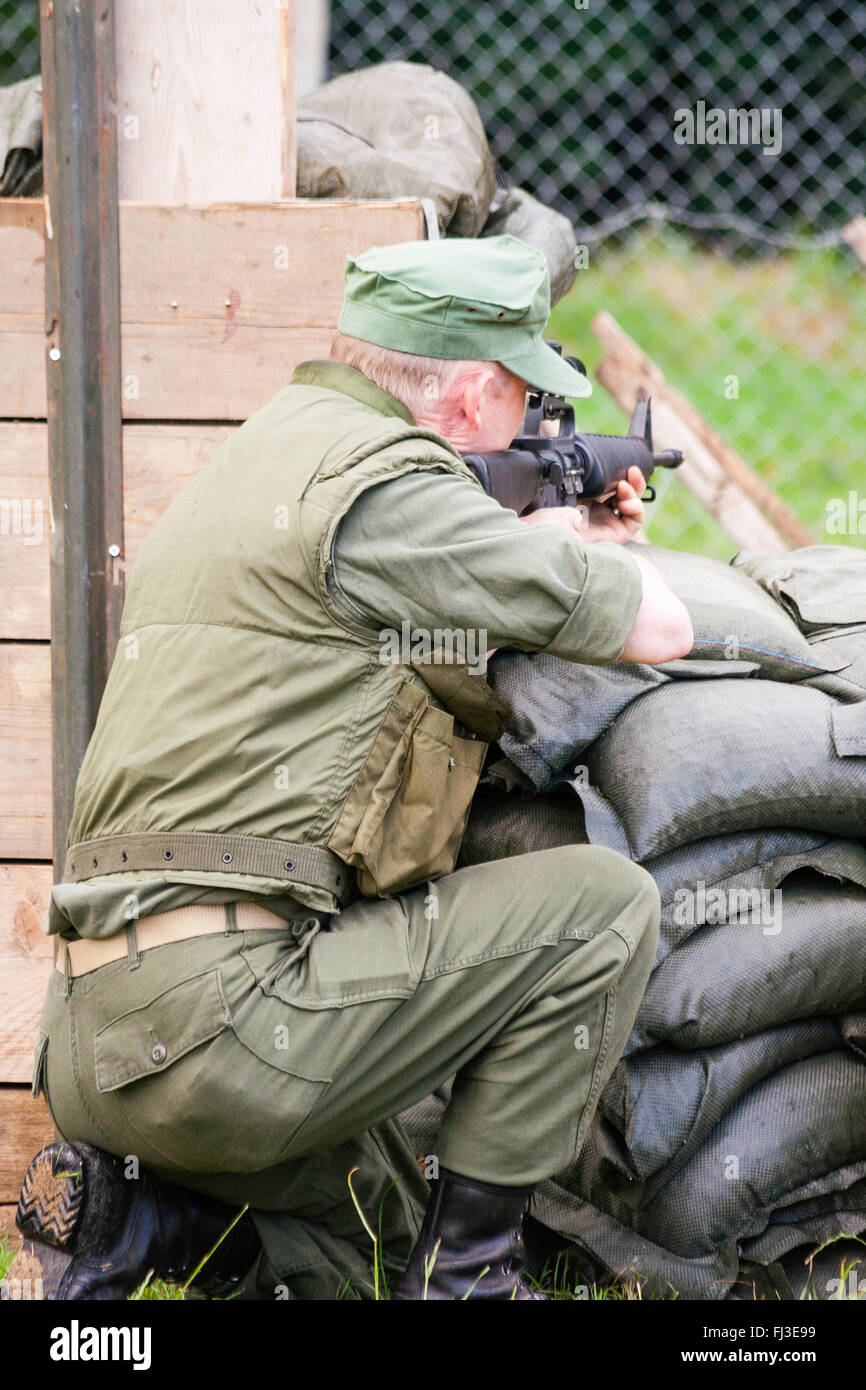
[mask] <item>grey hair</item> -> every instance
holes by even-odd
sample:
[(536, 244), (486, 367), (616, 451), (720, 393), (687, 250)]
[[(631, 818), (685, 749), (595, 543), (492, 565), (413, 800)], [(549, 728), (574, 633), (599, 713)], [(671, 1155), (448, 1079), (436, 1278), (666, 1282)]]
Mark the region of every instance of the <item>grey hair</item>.
[(337, 331), (330, 346), (330, 359), (355, 368), (376, 384), (402, 402), (416, 419), (436, 411), (438, 402), (443, 401), (457, 381), (482, 367), (495, 366), (499, 385), (502, 390), (508, 373), (499, 364), (468, 360), (426, 357), (382, 347)]

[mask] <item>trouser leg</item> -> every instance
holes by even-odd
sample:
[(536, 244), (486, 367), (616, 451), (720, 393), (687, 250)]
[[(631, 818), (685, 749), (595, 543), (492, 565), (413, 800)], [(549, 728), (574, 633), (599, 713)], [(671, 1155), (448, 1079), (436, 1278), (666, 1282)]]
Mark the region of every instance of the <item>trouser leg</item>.
[[(263, 1198), (288, 1203), (289, 1210), (254, 1210), (252, 1214), (262, 1245), (262, 1253), (242, 1288), (240, 1297), (271, 1300), (330, 1300), (341, 1297), (371, 1299), (378, 1285), (380, 1296), (390, 1296), (420, 1230), (428, 1188), (399, 1122), (390, 1120), (326, 1153), (311, 1155), (292, 1164), (292, 1173), (262, 1174)], [(350, 1173), (358, 1209), (353, 1202), (348, 1183)], [(377, 1236), (375, 1248), (367, 1227)], [(378, 1261), (378, 1282), (373, 1269)]]
[[(423, 922), (430, 922), (425, 956), (415, 993), (387, 1016), (370, 1036), (358, 1035), (355, 1047), (298, 1139), (303, 1146), (325, 1147), (411, 1104), (457, 1073), (439, 1136), (439, 1162), (468, 1177), (504, 1185), (527, 1186), (566, 1167), (577, 1152), (603, 1086), (625, 1045), (655, 956), (659, 910), (657, 889), (647, 873), (615, 853), (595, 847), (567, 847), (462, 870), (397, 900), (408, 922), (410, 940), (423, 934)], [(339, 1030), (347, 1010), (337, 1010), (331, 1026)]]
[[(659, 896), (647, 873), (610, 851), (593, 847), (566, 847), (464, 869), (394, 900), (356, 902), (299, 952), (293, 938), (270, 932), (209, 937), (145, 952), (137, 970), (118, 963), (75, 982), (68, 1000), (55, 981), (46, 1010), (48, 1099), (62, 1133), (140, 1160), (173, 1180), (263, 1213), (285, 1212), (364, 1252), (367, 1238), (344, 1184), (369, 1133), (455, 1076), (438, 1148), (441, 1164), (471, 1179), (524, 1187), (564, 1169), (575, 1155), (604, 1083), (625, 1044), (655, 953)], [(368, 1220), (396, 1168), (406, 1189), (421, 1181), (408, 1150), (386, 1165), (367, 1148), (359, 1166), (372, 1176), (362, 1204)], [(420, 1206), (414, 1194), (394, 1219), (404, 1248)], [(272, 1274), (289, 1278), (291, 1254), (275, 1235)], [(146, 1024), (156, 1026), (170, 1064), (153, 1065)]]
[[(341, 1070), (303, 1137), (304, 1145), (326, 1142), (347, 1126), (364, 1125), (386, 1095), (409, 1103), (457, 1070), (435, 1154), (444, 1169), (512, 1187), (530, 1184), (568, 1165), (578, 1151), (602, 1089), (625, 1046), (656, 953), (658, 898), (650, 876), (609, 851), (570, 851), (524, 857), (518, 862), (455, 875), (401, 899), (413, 937), (424, 933), (419, 918), (431, 922), (421, 977), (411, 1000), (398, 1008)], [(383, 1201), (381, 1174), (369, 1151), (370, 1131), (357, 1148), (354, 1140), (294, 1162), (282, 1171), (259, 1174), (264, 1186), (280, 1188), (292, 1212), (257, 1215), (265, 1251), (258, 1272), (258, 1297), (326, 1297), (347, 1284), (359, 1296), (371, 1296), (372, 1247), (348, 1198), (347, 1175), (357, 1160), (356, 1188), (369, 1223), (382, 1231), (385, 1277), (391, 1286), (408, 1252), (407, 1232), (417, 1229), (424, 1187), (400, 1129), (390, 1131), (390, 1170), (404, 1176)], [(295, 1196), (284, 1189), (290, 1169)], [(392, 1206), (400, 1190), (401, 1208)]]

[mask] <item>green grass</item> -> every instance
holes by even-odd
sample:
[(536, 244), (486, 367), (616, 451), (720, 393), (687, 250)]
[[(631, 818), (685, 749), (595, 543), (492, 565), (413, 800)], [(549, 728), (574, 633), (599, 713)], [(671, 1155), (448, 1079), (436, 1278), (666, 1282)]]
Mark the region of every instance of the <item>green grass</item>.
[(10, 1241), (8, 1234), (4, 1233), (0, 1241), (0, 1284), (5, 1279), (14, 1256), (15, 1248)]
[[(538, 1280), (527, 1279), (533, 1286), (542, 1290), (551, 1301), (661, 1301), (676, 1300), (679, 1296), (672, 1285), (668, 1293), (648, 1292), (639, 1276), (632, 1275), (608, 1284), (583, 1283), (571, 1268), (567, 1258), (559, 1255), (552, 1265), (547, 1266)], [(167, 1283), (148, 1274), (131, 1298), (137, 1301), (183, 1301), (200, 1296), (186, 1286)], [(372, 1281), (371, 1290), (376, 1300), (383, 1301), (390, 1297), (382, 1256), (381, 1233), (382, 1204), (375, 1232), (358, 1208), (372, 1246), (371, 1269)], [(841, 1258), (839, 1272), (840, 1286), (835, 1298), (844, 1301), (866, 1301), (866, 1293), (853, 1294), (850, 1289), (848, 1276), (853, 1262)], [(15, 1245), (5, 1234), (0, 1241), (0, 1283), (5, 1278), (15, 1253)], [(809, 1280), (801, 1296), (805, 1302), (818, 1297), (813, 1281)], [(340, 1298), (350, 1297), (351, 1289), (348, 1283), (341, 1291)], [(212, 1252), (198, 1266), (203, 1267)]]
[(151, 1273), (145, 1279), (140, 1287), (130, 1297), (130, 1301), (187, 1301), (187, 1292), (184, 1287), (154, 1278)]
[[(860, 461), (866, 436), (866, 398), (861, 381), (866, 355), (866, 275), (847, 250), (800, 251), (769, 259), (728, 259), (695, 244), (674, 230), (638, 232), (612, 249), (591, 248), (589, 264), (552, 316), (550, 334), (585, 361), (591, 375), (603, 353), (589, 326), (596, 312), (607, 309), (660, 367), (670, 384), (681, 391), (786, 503), (820, 542), (864, 544), (863, 535), (839, 536), (824, 532), (827, 499), (860, 487)], [(653, 477), (659, 493), (646, 534), (655, 543), (729, 559), (737, 549), (673, 473)], [(597, 382), (592, 399), (578, 403), (578, 429), (622, 433), (626, 417)], [(738, 377), (739, 398), (726, 399), (726, 377)], [(657, 448), (669, 442), (657, 437)]]
[(672, 1301), (678, 1299), (679, 1295), (672, 1285), (666, 1293), (648, 1292), (645, 1288), (645, 1282), (635, 1273), (603, 1285), (595, 1282), (586, 1283), (573, 1269), (567, 1254), (563, 1253), (546, 1265), (538, 1279), (526, 1276), (527, 1281), (531, 1286), (540, 1290), (551, 1301)]

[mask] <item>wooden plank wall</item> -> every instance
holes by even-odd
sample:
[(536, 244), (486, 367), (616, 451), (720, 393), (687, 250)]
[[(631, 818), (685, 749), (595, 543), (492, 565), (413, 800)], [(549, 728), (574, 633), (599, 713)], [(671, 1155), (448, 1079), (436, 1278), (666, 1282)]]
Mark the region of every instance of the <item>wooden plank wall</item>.
[[(326, 353), (339, 310), (345, 256), (375, 245), (423, 236), (422, 214), (419, 202), (361, 203), (311, 200), (269, 205), (225, 205), (202, 208), (122, 204), (120, 213), (123, 411), (126, 420), (181, 419), (243, 419), (284, 383), (299, 360)], [(45, 418), (45, 361), (44, 344), (42, 202), (6, 202), (0, 227), (0, 262), (4, 267), (3, 309), (0, 313), (0, 413), (5, 417)]]
[[(120, 213), (125, 557), (129, 565), (146, 533), (180, 488), (202, 467), (236, 423), (265, 403), (303, 359), (326, 355), (341, 301), (345, 256), (373, 245), (424, 237), (423, 213), (419, 202), (300, 202), (177, 208), (125, 202)], [(24, 1165), (52, 1131), (44, 1106), (29, 1099), (31, 1057), (53, 950), (42, 929), (52, 878), (49, 562), (51, 526), (45, 411), (45, 346), (43, 201), (3, 199), (0, 203), (0, 263), (4, 267), (0, 320), (0, 695), (0, 1044), (0, 1207), (16, 1199)]]

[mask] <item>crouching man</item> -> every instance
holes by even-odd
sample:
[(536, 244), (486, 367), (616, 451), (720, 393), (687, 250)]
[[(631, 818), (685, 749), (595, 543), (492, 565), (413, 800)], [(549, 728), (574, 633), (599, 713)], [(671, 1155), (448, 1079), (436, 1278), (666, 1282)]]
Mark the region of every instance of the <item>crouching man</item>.
[[(616, 510), (598, 505), (578, 532), (575, 511), (541, 512), (527, 525), (482, 492), (461, 454), (506, 448), (521, 426), (527, 385), (577, 397), (589, 384), (543, 342), (550, 292), (544, 258), (512, 237), (392, 245), (351, 259), (332, 361), (305, 362), (273, 400), (236, 431), (149, 533), (130, 576), (118, 650), (78, 782), (63, 881), (54, 887), (49, 921), (60, 947), (44, 1010), (34, 1079), (63, 1138), (32, 1161), (18, 1212), (31, 1274), (38, 1265), (47, 1293), (59, 1299), (124, 1298), (147, 1273), (186, 1279), (244, 1203), (250, 1207), (204, 1268), (214, 1288), (243, 1276), (254, 1297), (326, 1297), (369, 1267), (369, 1245), (350, 1193), (374, 1220), (383, 1197), (383, 1244), (398, 1299), (532, 1298), (522, 1274), (521, 1226), (534, 1184), (570, 1165), (628, 1035), (655, 955), (658, 920), (657, 890), (645, 871), (604, 847), (572, 846), (452, 871), (486, 748), (506, 718), (475, 665), (392, 634), (462, 633), (474, 654), (507, 644), (580, 662), (664, 661), (685, 655), (693, 641), (688, 615), (653, 567), (617, 546), (641, 524), (640, 474), (620, 486)], [(428, 1192), (395, 1116), (454, 1076), (438, 1143), (439, 1175)]]

